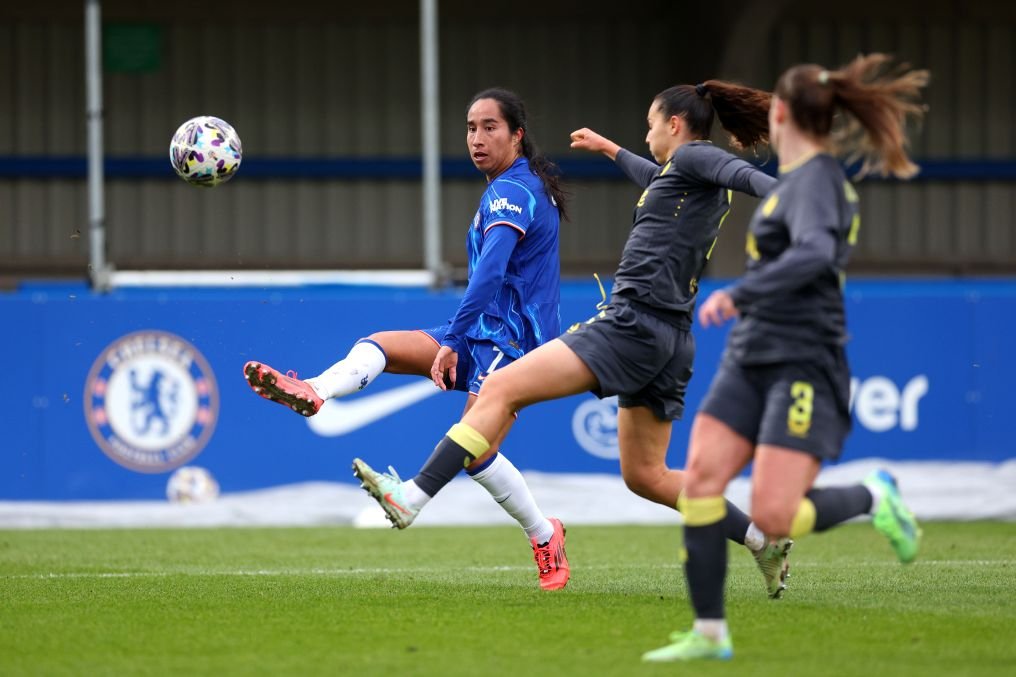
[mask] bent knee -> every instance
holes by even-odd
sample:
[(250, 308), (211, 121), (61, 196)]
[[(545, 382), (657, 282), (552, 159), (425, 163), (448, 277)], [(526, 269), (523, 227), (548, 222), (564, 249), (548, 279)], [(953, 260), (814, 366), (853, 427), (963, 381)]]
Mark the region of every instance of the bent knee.
[(626, 468), (622, 467), (622, 476), (626, 486), (629, 490), (643, 498), (649, 498), (652, 492), (653, 483), (643, 468), (635, 469)]
[(665, 464), (629, 465), (622, 464), (621, 470), (623, 479), (627, 488), (638, 496), (657, 502), (663, 503), (672, 507), (676, 504), (676, 495), (672, 497), (668, 491), (667, 477), (670, 471)]
[(701, 463), (691, 460), (684, 471), (684, 486), (690, 490), (696, 496), (717, 495), (724, 493), (728, 480), (727, 474), (724, 468), (713, 465), (707, 462)]
[(480, 400), (489, 406), (496, 406), (516, 411), (518, 407), (514, 388), (510, 377), (506, 378), (503, 372), (495, 371), (485, 378), (479, 392)]

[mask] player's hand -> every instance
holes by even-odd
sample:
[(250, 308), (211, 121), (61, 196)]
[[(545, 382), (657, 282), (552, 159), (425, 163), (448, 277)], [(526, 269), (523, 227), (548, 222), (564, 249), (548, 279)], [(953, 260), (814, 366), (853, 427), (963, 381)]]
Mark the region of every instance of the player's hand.
[(582, 128), (571, 133), (571, 148), (604, 153), (613, 160), (620, 148), (617, 144), (588, 128)]
[(708, 327), (713, 325), (719, 326), (738, 315), (734, 302), (730, 294), (722, 290), (718, 290), (713, 292), (699, 309), (699, 318), (700, 324), (704, 327)]
[(456, 380), (456, 369), (458, 358), (457, 354), (450, 346), (441, 346), (431, 368), (431, 377), (436, 386), (442, 390), (448, 390), (449, 387), (454, 387)]

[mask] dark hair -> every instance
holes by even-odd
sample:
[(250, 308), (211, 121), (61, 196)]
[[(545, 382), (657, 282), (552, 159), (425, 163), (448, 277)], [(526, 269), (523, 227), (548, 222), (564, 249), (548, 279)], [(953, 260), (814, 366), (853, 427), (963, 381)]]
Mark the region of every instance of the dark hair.
[(527, 116), (524, 103), (518, 95), (511, 91), (501, 88), (490, 88), (477, 93), (467, 106), (467, 112), (480, 99), (492, 99), (497, 101), (502, 116), (505, 120), (511, 133), (515, 133), (519, 129), (523, 130), (521, 145), (523, 156), (527, 158), (531, 169), (537, 174), (556, 207), (561, 218), (568, 220), (567, 207), (569, 194), (561, 184), (559, 168), (551, 161), (541, 154), (529, 135)]
[(653, 100), (659, 103), (658, 108), (666, 118), (676, 115), (684, 119), (692, 136), (699, 139), (708, 138), (711, 132), (715, 113), (724, 129), (730, 134), (731, 144), (737, 148), (750, 148), (768, 142), (768, 114), (771, 93), (720, 80), (708, 80), (696, 85), (677, 85), (660, 92)]
[[(912, 70), (905, 63), (887, 73), (886, 67), (893, 59), (888, 55), (876, 53), (858, 57), (838, 70), (827, 70), (817, 64), (803, 64), (792, 67), (781, 76), (776, 84), (775, 95), (788, 104), (793, 122), (803, 131), (819, 138), (831, 137), (834, 150), (844, 152), (850, 160), (864, 160), (859, 176), (872, 171), (885, 175), (890, 174), (899, 178), (908, 178), (917, 173), (918, 168), (907, 156), (905, 126), (907, 117), (921, 119), (927, 107), (919, 103), (920, 89), (928, 83), (929, 73), (925, 70)], [(848, 116), (834, 116), (841, 109)]]

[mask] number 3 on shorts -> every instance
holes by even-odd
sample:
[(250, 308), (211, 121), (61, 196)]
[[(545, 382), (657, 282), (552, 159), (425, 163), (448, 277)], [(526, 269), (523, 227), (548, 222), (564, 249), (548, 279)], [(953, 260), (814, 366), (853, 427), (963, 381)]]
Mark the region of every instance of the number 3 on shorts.
[(793, 399), (788, 411), (788, 432), (795, 437), (807, 437), (811, 423), (813, 408), (814, 392), (811, 384), (803, 381), (796, 381), (791, 384), (790, 392)]

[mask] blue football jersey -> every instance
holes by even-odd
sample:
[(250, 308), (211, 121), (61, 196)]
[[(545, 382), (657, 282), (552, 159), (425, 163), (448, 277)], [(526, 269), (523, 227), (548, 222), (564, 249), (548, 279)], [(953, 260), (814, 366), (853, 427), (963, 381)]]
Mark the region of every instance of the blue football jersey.
[(523, 157), (492, 181), (485, 190), (467, 236), (470, 280), (474, 276), (486, 239), (493, 228), (502, 227), (513, 228), (520, 237), (510, 256), (504, 276), (497, 291), (465, 333), (468, 338), (492, 341), (507, 354), (515, 358), (560, 335), (559, 212), (539, 177), (530, 170), (528, 160)]

